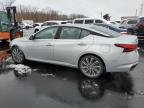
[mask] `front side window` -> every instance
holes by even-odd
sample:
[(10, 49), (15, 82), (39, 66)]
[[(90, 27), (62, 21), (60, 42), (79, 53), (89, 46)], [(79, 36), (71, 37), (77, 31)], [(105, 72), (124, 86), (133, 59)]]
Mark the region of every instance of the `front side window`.
[(81, 33), (81, 29), (72, 27), (62, 27), (62, 30), (60, 35), (60, 39), (79, 39)]
[(85, 20), (85, 24), (93, 24), (94, 22), (94, 20)]
[(52, 28), (48, 28), (43, 30), (39, 32), (35, 35), (35, 39), (54, 39), (55, 36), (57, 32), (58, 27), (50, 27)]

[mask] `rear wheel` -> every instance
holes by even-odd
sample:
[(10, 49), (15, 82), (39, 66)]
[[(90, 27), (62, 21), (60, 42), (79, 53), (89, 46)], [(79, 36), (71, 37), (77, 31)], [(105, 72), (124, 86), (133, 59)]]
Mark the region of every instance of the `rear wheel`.
[(101, 59), (96, 56), (92, 55), (87, 55), (83, 57), (82, 57), (80, 61), (79, 62), (79, 68), (82, 73), (87, 77), (92, 78), (97, 78), (101, 76), (104, 72), (105, 71), (105, 67)]
[(15, 48), (12, 48), (11, 54), (13, 59), (15, 63), (21, 64), (24, 63), (25, 59), (24, 53), (17, 47), (13, 47)]

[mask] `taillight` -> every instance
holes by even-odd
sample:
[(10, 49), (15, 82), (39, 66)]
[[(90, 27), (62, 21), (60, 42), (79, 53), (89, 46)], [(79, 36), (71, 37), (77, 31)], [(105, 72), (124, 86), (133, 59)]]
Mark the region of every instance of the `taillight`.
[(124, 49), (123, 52), (130, 52), (135, 50), (139, 47), (138, 46), (137, 44), (115, 44), (115, 46), (120, 47)]
[(120, 32), (120, 34), (128, 35), (128, 33), (126, 32)]
[(142, 25), (140, 21), (139, 22), (138, 20), (136, 25), (138, 28)]

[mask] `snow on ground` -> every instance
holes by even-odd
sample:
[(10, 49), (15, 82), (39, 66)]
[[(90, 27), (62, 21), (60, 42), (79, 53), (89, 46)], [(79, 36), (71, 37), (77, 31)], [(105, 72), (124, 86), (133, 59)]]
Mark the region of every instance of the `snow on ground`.
[(8, 68), (14, 69), (17, 73), (22, 74), (31, 74), (32, 70), (29, 66), (26, 66), (22, 64), (16, 64), (18, 65), (14, 64), (9, 64), (11, 65), (7, 65), (7, 69)]

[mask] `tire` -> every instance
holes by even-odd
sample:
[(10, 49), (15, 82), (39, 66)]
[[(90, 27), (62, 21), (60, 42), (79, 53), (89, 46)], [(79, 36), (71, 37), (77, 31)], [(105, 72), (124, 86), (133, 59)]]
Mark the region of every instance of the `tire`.
[(21, 50), (17, 47), (13, 47), (11, 51), (12, 58), (13, 60), (16, 64), (20, 64), (24, 63), (25, 59), (24, 53), (21, 51), (23, 50)]
[(105, 71), (105, 66), (101, 59), (96, 56), (92, 55), (87, 55), (83, 57), (82, 57), (79, 62), (79, 68), (80, 70), (86, 77), (91, 78), (97, 78), (101, 76)]

